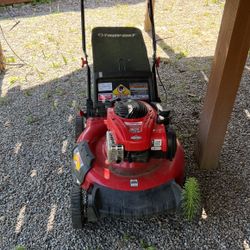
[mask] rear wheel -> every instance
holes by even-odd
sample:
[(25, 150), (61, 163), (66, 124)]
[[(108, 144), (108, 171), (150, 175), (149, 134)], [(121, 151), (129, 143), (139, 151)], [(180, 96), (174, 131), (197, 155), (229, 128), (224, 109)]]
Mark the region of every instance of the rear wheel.
[(75, 122), (75, 140), (76, 142), (83, 131), (85, 127), (84, 121), (84, 117), (78, 114), (76, 117)]
[(71, 208), (72, 224), (74, 229), (82, 229), (85, 222), (84, 208), (83, 201), (83, 195), (81, 187), (75, 184), (74, 184), (72, 188), (71, 199)]
[(171, 128), (168, 128), (167, 131), (168, 146), (167, 157), (170, 161), (171, 160), (174, 158), (177, 148), (177, 140), (175, 131)]

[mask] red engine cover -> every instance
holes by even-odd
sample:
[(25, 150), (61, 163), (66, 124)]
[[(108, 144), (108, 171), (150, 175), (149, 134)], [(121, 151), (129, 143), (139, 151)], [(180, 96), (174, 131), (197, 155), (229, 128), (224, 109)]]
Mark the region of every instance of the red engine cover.
[[(156, 124), (157, 115), (156, 111), (149, 105), (145, 103), (149, 111), (145, 117), (138, 119), (123, 119), (115, 114), (113, 108), (108, 109), (108, 113), (107, 118), (101, 118), (97, 117), (88, 119), (85, 130), (78, 139), (78, 143), (84, 140), (88, 142), (91, 151), (95, 157), (91, 168), (82, 184), (82, 188), (88, 190), (94, 182), (95, 183), (115, 190), (132, 191), (141, 191), (157, 187), (171, 180), (176, 180), (177, 183), (182, 184), (184, 173), (184, 153), (181, 145), (177, 141), (177, 151), (174, 158), (171, 162), (166, 158), (150, 158), (148, 162), (144, 163), (140, 162), (131, 162), (125, 161), (118, 164), (116, 163), (111, 164), (107, 161), (106, 142), (106, 135), (107, 129), (112, 131), (117, 144), (123, 144), (126, 151), (142, 151), (152, 148), (152, 141), (156, 139), (162, 139), (162, 152), (167, 150), (167, 137), (164, 125)], [(131, 186), (131, 181), (138, 181), (138, 187)], [(141, 136), (141, 139), (137, 140), (130, 139), (133, 136)], [(117, 171), (119, 169), (122, 171)]]
[(157, 113), (148, 103), (142, 102), (146, 105), (148, 112), (145, 117), (133, 119), (129, 119), (123, 118), (115, 114), (114, 109), (110, 107), (107, 112), (107, 122), (106, 120), (108, 130), (110, 130), (115, 140), (115, 143), (123, 145), (126, 151), (145, 151), (155, 146), (151, 143), (155, 140), (160, 141), (160, 150), (166, 152), (167, 150), (167, 141), (165, 127), (163, 124), (156, 124), (157, 117)]

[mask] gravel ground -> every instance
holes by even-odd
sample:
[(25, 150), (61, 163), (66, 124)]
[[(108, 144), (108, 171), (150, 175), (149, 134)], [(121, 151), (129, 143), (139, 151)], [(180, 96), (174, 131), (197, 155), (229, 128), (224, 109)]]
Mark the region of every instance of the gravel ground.
[[(159, 39), (159, 53), (164, 62), (160, 68), (162, 79), (168, 89), (168, 99), (163, 95), (164, 105), (174, 107), (173, 122), (186, 151), (187, 174), (198, 178), (201, 184), (204, 210), (201, 218), (191, 223), (186, 221), (180, 215), (155, 217), (145, 220), (106, 219), (94, 225), (88, 225), (81, 231), (72, 231), (69, 210), (71, 176), (70, 172), (71, 152), (74, 145), (73, 132), (73, 120), (76, 110), (84, 105), (86, 81), (84, 71), (80, 69), (79, 57), (81, 56), (80, 17), (77, 0), (67, 0), (41, 5), (24, 5), (6, 9), (0, 9), (0, 23), (10, 44), (19, 56), (28, 64), (21, 67), (9, 66), (5, 74), (0, 75), (0, 204), (0, 249), (12, 249), (19, 244), (29, 249), (249, 249), (250, 239), (250, 192), (249, 188), (250, 142), (249, 118), (250, 106), (249, 98), (250, 86), (250, 58), (248, 60), (228, 129), (220, 161), (220, 169), (213, 171), (200, 171), (196, 165), (193, 154), (195, 145), (197, 126), (207, 84), (206, 78), (209, 73), (224, 2), (192, 0), (194, 1), (159, 0), (157, 4), (157, 32)], [(120, 1), (94, 1), (88, 2), (87, 13), (89, 17), (88, 30), (97, 25), (121, 25), (142, 27), (144, 8), (144, 1), (140, 0)], [(8, 63), (22, 63), (11, 51), (1, 35), (1, 41)], [(21, 22), (10, 32), (15, 22), (9, 13)], [(144, 33), (146, 42), (150, 42), (148, 35)]]

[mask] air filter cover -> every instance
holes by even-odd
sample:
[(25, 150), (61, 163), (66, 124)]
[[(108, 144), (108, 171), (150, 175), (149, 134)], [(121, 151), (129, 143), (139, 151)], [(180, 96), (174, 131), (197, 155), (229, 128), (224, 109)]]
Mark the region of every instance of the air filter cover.
[(147, 115), (148, 111), (146, 105), (142, 102), (134, 100), (123, 100), (115, 103), (115, 107), (114, 108), (115, 114), (123, 118), (129, 119), (133, 119), (145, 117)]

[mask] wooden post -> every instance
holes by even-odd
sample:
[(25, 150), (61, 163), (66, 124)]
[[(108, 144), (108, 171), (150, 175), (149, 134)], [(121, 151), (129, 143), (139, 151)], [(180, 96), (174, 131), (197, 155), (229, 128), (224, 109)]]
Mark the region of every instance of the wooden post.
[(5, 69), (5, 60), (2, 49), (1, 42), (0, 43), (0, 72), (4, 71)]
[(198, 138), (198, 147), (197, 151), (200, 167), (204, 169), (209, 169), (216, 168), (218, 165), (220, 154), (228, 124), (241, 78), (250, 45), (250, 0), (227, 0), (226, 2), (216, 49), (207, 92), (205, 99), (203, 111), (201, 115), (201, 120), (199, 125)]
[[(151, 25), (148, 9), (148, 1), (150, 0), (146, 0), (146, 10), (144, 24), (144, 29), (147, 33), (148, 32), (151, 30)], [(153, 9), (155, 9), (155, 0), (152, 0), (153, 5)]]
[(0, 0), (0, 5), (4, 5), (13, 4), (23, 3), (32, 2), (32, 0)]

